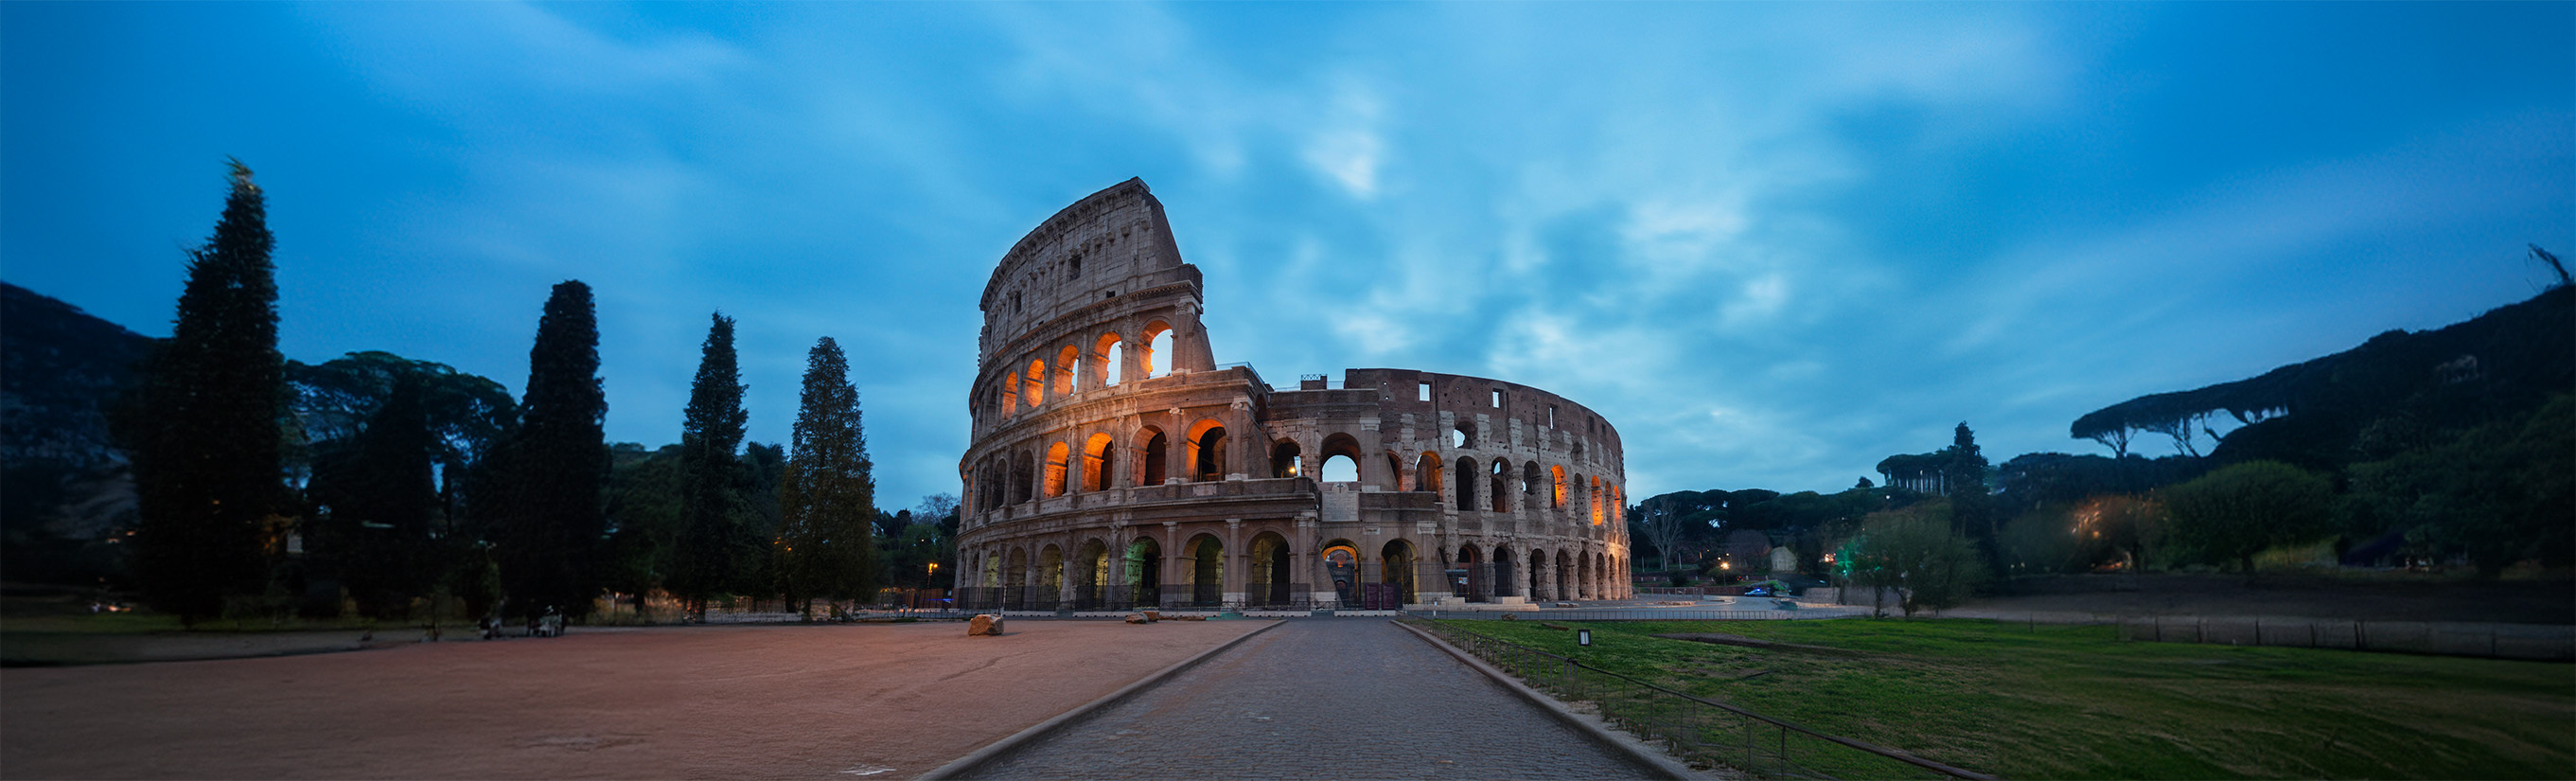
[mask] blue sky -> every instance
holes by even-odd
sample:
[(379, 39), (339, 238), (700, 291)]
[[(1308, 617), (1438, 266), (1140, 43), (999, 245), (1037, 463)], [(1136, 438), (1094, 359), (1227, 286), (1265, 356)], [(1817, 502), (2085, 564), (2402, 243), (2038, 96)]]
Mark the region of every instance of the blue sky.
[(1963, 419), (1996, 461), (2030, 451), (2100, 452), (2066, 433), (2073, 417), (2133, 396), (2233, 379), (2351, 346), (2384, 329), (2437, 327), (2533, 294), (2545, 273), (2523, 258), (2525, 242), (2576, 252), (2576, 4), (860, 4), (0, 3), (0, 276), (142, 332), (165, 336), (185, 264), (219, 212), (227, 154), (257, 169), (277, 236), (284, 352), (308, 363), (367, 348), (444, 362), (518, 388), (547, 287), (577, 277), (597, 290), (612, 440), (674, 442), (709, 311), (738, 317), (753, 441), (785, 440), (807, 348), (827, 334), (848, 348), (887, 508), (955, 488), (983, 283), (1003, 251), (1040, 220), (1086, 193), (1141, 175), (1167, 206), (1184, 255), (1207, 272), (1207, 321), (1219, 362), (1251, 361), (1270, 379), (1384, 365), (1487, 376), (1551, 389), (1601, 412), (1624, 434), (1631, 496), (1709, 487), (1840, 490), (1890, 453), (1936, 450)]

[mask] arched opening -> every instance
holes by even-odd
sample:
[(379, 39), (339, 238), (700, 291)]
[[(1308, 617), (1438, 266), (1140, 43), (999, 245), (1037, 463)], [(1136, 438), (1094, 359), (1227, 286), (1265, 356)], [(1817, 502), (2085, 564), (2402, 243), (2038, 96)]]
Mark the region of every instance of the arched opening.
[(1566, 495), (1568, 488), (1564, 466), (1559, 465), (1550, 467), (1553, 483), (1550, 501), (1550, 508), (1562, 508), (1567, 500)]
[(1072, 568), (1074, 579), (1073, 607), (1078, 610), (1094, 610), (1103, 608), (1107, 600), (1105, 585), (1109, 582), (1109, 557), (1106, 544), (1097, 538), (1086, 541), (1078, 550)]
[(1414, 491), (1427, 491), (1436, 494), (1442, 491), (1441, 469), (1442, 465), (1440, 457), (1436, 453), (1424, 452), (1417, 462)]
[(979, 488), (977, 512), (988, 512), (1005, 504), (1007, 484), (1006, 469), (998, 458), (987, 456), (978, 481)]
[(1324, 573), (1337, 597), (1337, 604), (1346, 609), (1381, 609), (1367, 607), (1363, 576), (1362, 561), (1356, 545), (1345, 539), (1335, 539), (1325, 544), (1322, 554)]
[(1249, 543), (1245, 599), (1247, 606), (1289, 606), (1294, 600), (1294, 595), (1305, 590), (1304, 584), (1295, 583), (1289, 548), (1285, 539), (1275, 532), (1262, 532)]
[(1402, 485), (1403, 470), (1401, 458), (1394, 451), (1386, 451), (1384, 455), (1387, 468), (1384, 489), (1391, 492), (1403, 490)]
[(1068, 397), (1073, 393), (1078, 370), (1080, 353), (1077, 348), (1071, 345), (1065, 345), (1059, 352), (1054, 370), (1052, 394), (1059, 398)]
[(1016, 414), (1018, 410), (1018, 388), (1019, 382), (1011, 373), (1005, 372), (1001, 381), (998, 404), (1002, 414), (1007, 417)]
[(1008, 554), (1007, 563), (1003, 574), (1004, 604), (1005, 609), (1026, 609), (1029, 592), (1027, 576), (1029, 561), (1027, 553), (1023, 548), (1013, 547)]
[(1227, 433), (1223, 426), (1212, 420), (1202, 420), (1192, 426), (1188, 436), (1186, 453), (1191, 465), (1191, 482), (1201, 482), (1224, 480), (1229, 473), (1226, 442)]
[(1460, 479), (1456, 480), (1455, 509), (1461, 511), (1469, 511), (1478, 509), (1475, 493), (1477, 465), (1473, 458), (1463, 458), (1457, 459), (1457, 471)]
[(1031, 361), (1026, 373), (1023, 394), (1028, 407), (1033, 409), (1042, 405), (1045, 398), (1047, 378), (1047, 368), (1044, 359)]
[(1523, 482), (1524, 506), (1540, 504), (1546, 481), (1542, 470), (1534, 460), (1525, 463)]
[(1576, 555), (1577, 567), (1577, 575), (1575, 583), (1579, 599), (1599, 599), (1597, 589), (1593, 582), (1594, 564), (1592, 556), (1587, 553)]
[(1515, 561), (1509, 549), (1498, 544), (1492, 551), (1493, 592), (1496, 597), (1508, 597), (1518, 595), (1515, 586)]
[(1113, 440), (1107, 433), (1095, 433), (1088, 438), (1084, 447), (1080, 483), (1083, 491), (1094, 492), (1107, 490), (1111, 485), (1112, 460), (1109, 456)]
[[(1412, 545), (1404, 539), (1395, 539), (1383, 544), (1380, 553), (1379, 585), (1371, 593), (1369, 609), (1401, 609), (1402, 605), (1416, 603), (1418, 594), (1415, 573), (1416, 554)], [(1380, 603), (1391, 607), (1377, 607)]]
[(1491, 590), (1489, 569), (1476, 546), (1469, 544), (1458, 548), (1449, 576), (1452, 594), (1472, 602), (1490, 602)]
[(1474, 446), (1475, 440), (1474, 433), (1474, 423), (1462, 420), (1456, 423), (1451, 433), (1450, 442), (1452, 449), (1466, 449)]
[(1322, 467), (1320, 481), (1330, 483), (1354, 483), (1360, 480), (1358, 465), (1353, 459), (1346, 455), (1336, 454), (1326, 457)]
[(1061, 599), (1064, 582), (1064, 555), (1062, 549), (1050, 543), (1042, 549), (1038, 557), (1036, 574), (1028, 610), (1053, 610)]
[(1034, 461), (1030, 452), (1023, 450), (1014, 456), (1010, 471), (1011, 491), (1011, 504), (1018, 504), (1030, 501), (1033, 495), (1032, 486), (1032, 474), (1034, 470)]
[(1192, 539), (1185, 548), (1191, 567), (1191, 605), (1197, 607), (1216, 607), (1222, 605), (1224, 566), (1222, 542), (1212, 535), (1202, 534)]
[(1124, 551), (1122, 565), (1124, 576), (1122, 585), (1125, 599), (1119, 600), (1113, 594), (1113, 600), (1130, 602), (1138, 605), (1159, 606), (1161, 602), (1161, 554), (1158, 541), (1149, 536), (1140, 536), (1128, 545)]
[(1169, 476), (1167, 457), (1169, 449), (1167, 438), (1160, 429), (1149, 426), (1139, 432), (1139, 446), (1142, 456), (1143, 468), (1136, 477), (1135, 484), (1139, 486), (1163, 485)]
[(1145, 377), (1161, 377), (1170, 374), (1169, 364), (1174, 355), (1172, 351), (1173, 333), (1169, 324), (1156, 320), (1147, 326), (1142, 336), (1144, 346), (1138, 355), (1139, 367)]
[(1061, 496), (1065, 493), (1067, 485), (1069, 458), (1069, 447), (1061, 441), (1052, 444), (1048, 449), (1044, 465), (1043, 482), (1043, 496), (1051, 498)]
[(1530, 553), (1528, 578), (1529, 596), (1533, 601), (1542, 601), (1555, 598), (1546, 573), (1549, 556), (1545, 550), (1535, 550)]
[(1574, 579), (1574, 568), (1572, 557), (1565, 551), (1561, 550), (1556, 553), (1555, 570), (1555, 591), (1557, 598), (1570, 600), (1579, 598), (1571, 585)]
[(1604, 520), (1604, 510), (1600, 479), (1597, 475), (1590, 479), (1590, 489), (1587, 493), (1591, 520), (1594, 525), (1601, 525)]
[(1488, 490), (1492, 511), (1497, 513), (1508, 512), (1507, 498), (1511, 492), (1509, 488), (1511, 469), (1508, 462), (1498, 459), (1492, 463)]
[(1270, 454), (1270, 478), (1288, 478), (1300, 476), (1302, 468), (1300, 462), (1301, 448), (1292, 440), (1282, 439), (1275, 443)]
[(1092, 360), (1088, 363), (1096, 386), (1105, 387), (1115, 386), (1122, 380), (1121, 373), (1124, 361), (1120, 348), (1122, 341), (1116, 333), (1108, 333), (1100, 336), (1095, 342)]

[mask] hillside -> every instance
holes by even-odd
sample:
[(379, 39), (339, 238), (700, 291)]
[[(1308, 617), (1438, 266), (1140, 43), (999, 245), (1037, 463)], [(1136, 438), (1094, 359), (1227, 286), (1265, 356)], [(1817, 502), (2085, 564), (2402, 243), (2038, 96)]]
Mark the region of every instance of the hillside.
[(55, 579), (52, 570), (68, 565), (91, 543), (133, 523), (136, 499), (124, 453), (113, 444), (108, 413), (135, 381), (141, 363), (153, 348), (154, 340), (27, 289), (0, 282), (0, 534), (5, 542), (8, 577), (13, 581)]

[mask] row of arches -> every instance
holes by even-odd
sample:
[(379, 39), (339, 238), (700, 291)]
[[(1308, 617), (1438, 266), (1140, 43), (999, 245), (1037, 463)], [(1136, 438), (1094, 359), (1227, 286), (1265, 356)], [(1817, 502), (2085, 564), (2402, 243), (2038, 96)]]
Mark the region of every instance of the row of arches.
[(1337, 537), (1306, 551), (1297, 551), (1280, 531), (1266, 530), (1253, 534), (1238, 551), (1230, 551), (1225, 536), (1213, 530), (1194, 533), (1170, 552), (1156, 534), (1140, 533), (1121, 539), (1089, 535), (1069, 547), (1058, 542), (1028, 542), (996, 546), (971, 555), (968, 582), (982, 584), (976, 592), (961, 595), (973, 608), (1050, 609), (1123, 609), (1136, 606), (1195, 607), (1336, 606), (1348, 609), (1395, 609), (1449, 595), (1477, 602), (1512, 596), (1536, 600), (1625, 598), (1625, 560), (1603, 550), (1465, 543), (1424, 558), (1410, 539), (1398, 538), (1370, 546)]
[[(1220, 480), (1235, 472), (1227, 427), (1213, 418), (1203, 418), (1189, 426), (1180, 441), (1180, 471), (1172, 470), (1173, 444), (1160, 426), (1145, 425), (1133, 436), (1131, 448), (1122, 451), (1109, 433), (1095, 431), (1082, 439), (1078, 451), (1068, 439), (1048, 443), (1042, 454), (1030, 449), (988, 457), (975, 472), (977, 510), (1109, 488)], [(1460, 456), (1453, 467), (1435, 450), (1418, 454), (1410, 471), (1396, 452), (1385, 451), (1384, 487), (1392, 491), (1425, 491), (1450, 494), (1455, 510), (1506, 513), (1521, 509), (1562, 509), (1575, 506), (1591, 524), (1624, 523), (1624, 490), (1596, 475), (1570, 474), (1564, 464), (1543, 468), (1534, 460), (1516, 467), (1500, 457), (1481, 464), (1472, 456)], [(1319, 479), (1325, 482), (1360, 482), (1362, 450), (1355, 438), (1338, 432), (1323, 439), (1317, 456)], [(1269, 448), (1268, 478), (1307, 477), (1307, 457), (1294, 439), (1280, 439)], [(1118, 481), (1123, 467), (1127, 480)]]
[(1155, 319), (1143, 326), (1137, 342), (1129, 342), (1114, 330), (1100, 334), (1087, 345), (1064, 344), (1050, 354), (1042, 352), (1003, 374), (990, 387), (976, 411), (980, 420), (987, 412), (1004, 417), (1039, 408), (1050, 399), (1064, 399), (1092, 389), (1112, 387), (1128, 381), (1168, 376), (1176, 330), (1167, 320)]

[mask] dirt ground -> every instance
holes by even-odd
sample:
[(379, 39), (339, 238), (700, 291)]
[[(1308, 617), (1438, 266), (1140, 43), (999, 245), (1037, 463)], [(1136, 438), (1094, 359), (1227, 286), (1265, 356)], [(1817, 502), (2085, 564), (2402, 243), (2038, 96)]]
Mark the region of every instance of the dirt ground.
[(1267, 623), (1261, 621), (1126, 623), (1013, 620), (1007, 636), (968, 638), (958, 623), (577, 630), (566, 638), (420, 644), (351, 653), (80, 667), (0, 669), (0, 775), (14, 778), (909, 778)]

